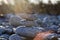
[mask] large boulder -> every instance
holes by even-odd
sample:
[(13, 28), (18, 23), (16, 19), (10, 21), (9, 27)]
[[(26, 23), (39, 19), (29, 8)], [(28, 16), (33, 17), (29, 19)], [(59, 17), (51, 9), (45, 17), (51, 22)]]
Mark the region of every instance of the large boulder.
[(31, 38), (36, 36), (37, 33), (44, 31), (44, 28), (40, 27), (17, 27), (15, 33), (22, 36), (27, 37), (31, 37)]

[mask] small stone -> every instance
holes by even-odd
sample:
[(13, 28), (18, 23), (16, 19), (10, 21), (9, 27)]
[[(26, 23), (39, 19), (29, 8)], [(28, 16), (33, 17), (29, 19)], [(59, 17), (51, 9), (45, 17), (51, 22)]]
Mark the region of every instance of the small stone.
[(8, 39), (9, 37), (9, 35), (8, 34), (4, 34), (0, 36), (0, 38), (4, 38)]
[(0, 40), (6, 40), (8, 39), (2, 38), (0, 38)]
[(4, 33), (5, 33), (5, 29), (4, 28), (0, 28), (0, 35)]
[(24, 40), (21, 38), (22, 37), (16, 34), (14, 34), (10, 36), (9, 39), (10, 40)]

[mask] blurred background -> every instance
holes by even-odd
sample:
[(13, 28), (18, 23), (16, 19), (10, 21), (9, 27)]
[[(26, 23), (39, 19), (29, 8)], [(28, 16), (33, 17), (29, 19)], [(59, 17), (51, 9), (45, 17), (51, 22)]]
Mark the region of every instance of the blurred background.
[(22, 13), (33, 13), (34, 12), (38, 13), (42, 13), (55, 14), (57, 15), (60, 14), (60, 0), (0, 0), (0, 15), (8, 13), (13, 13), (17, 14)]

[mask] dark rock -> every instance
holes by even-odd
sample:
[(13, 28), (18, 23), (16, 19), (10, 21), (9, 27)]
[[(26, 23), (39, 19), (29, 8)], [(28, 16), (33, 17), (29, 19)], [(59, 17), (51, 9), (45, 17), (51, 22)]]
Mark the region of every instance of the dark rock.
[(9, 36), (11, 35), (5, 34), (4, 34), (0, 36), (0, 38), (4, 38), (9, 39)]
[(60, 15), (57, 16), (58, 20), (60, 20)]
[(57, 37), (60, 38), (60, 34), (57, 34)]
[(48, 16), (43, 19), (43, 23), (47, 23), (48, 24), (52, 23), (56, 25), (57, 23), (58, 25), (58, 20), (56, 16)]
[(1, 36), (4, 32), (5, 34), (5, 29), (4, 28), (0, 28), (0, 34)]
[(47, 26), (46, 31), (48, 29), (49, 30), (53, 30), (51, 31), (57, 32), (57, 31), (59, 27), (60, 26), (54, 25), (52, 25), (48, 27)]
[(60, 40), (60, 38), (57, 39)]
[(42, 24), (42, 20), (41, 19), (38, 19), (34, 21), (41, 25)]
[(60, 33), (60, 28), (58, 28), (57, 33)]
[(12, 34), (13, 32), (13, 27), (12, 29), (8, 28), (6, 29), (5, 27), (5, 33)]
[(0, 38), (0, 40), (8, 40), (5, 38)]
[(56, 34), (52, 33), (53, 34), (48, 35), (46, 39), (49, 40), (58, 40), (58, 38)]

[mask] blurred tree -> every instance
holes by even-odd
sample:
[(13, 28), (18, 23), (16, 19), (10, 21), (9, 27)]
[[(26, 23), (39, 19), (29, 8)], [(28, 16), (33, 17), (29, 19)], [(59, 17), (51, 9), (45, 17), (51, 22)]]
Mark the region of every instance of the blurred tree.
[(9, 4), (5, 4), (4, 1), (1, 1), (0, 10), (0, 16), (8, 13), (12, 13), (13, 11), (13, 9), (11, 7), (13, 6)]
[(23, 12), (27, 13), (25, 12), (30, 12), (31, 8), (31, 7), (27, 0), (15, 0), (15, 8), (14, 6), (15, 13), (19, 13)]
[(33, 8), (32, 11), (34, 8), (35, 12), (37, 12), (41, 13), (42, 11), (42, 13), (53, 14), (55, 15), (60, 14), (60, 2), (59, 0), (57, 4), (52, 4), (50, 0), (48, 1), (49, 3), (48, 4), (44, 4), (42, 1), (42, 0), (41, 1), (39, 5), (35, 5), (31, 8)]
[(18, 13), (30, 13), (34, 12), (43, 13), (54, 14), (57, 15), (55, 14), (60, 14), (60, 2), (59, 0), (57, 4), (51, 4), (53, 3), (49, 0), (49, 3), (47, 4), (43, 3), (44, 0), (40, 0), (40, 3), (36, 5), (36, 4), (31, 3), (30, 4), (28, 0), (14, 0), (15, 4), (14, 5), (8, 4), (6, 4), (3, 2), (2, 1), (3, 5), (0, 5), (0, 9), (1, 7), (0, 12), (4, 14), (5, 13), (13, 12)]

